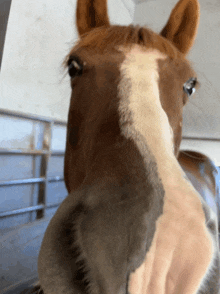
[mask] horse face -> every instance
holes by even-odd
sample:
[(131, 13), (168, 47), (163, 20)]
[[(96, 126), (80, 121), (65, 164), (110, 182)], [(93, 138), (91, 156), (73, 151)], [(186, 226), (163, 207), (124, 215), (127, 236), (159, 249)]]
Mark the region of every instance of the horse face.
[[(199, 18), (199, 7), (197, 1), (180, 0), (173, 10), (169, 20), (159, 35), (146, 28), (127, 26), (111, 26), (108, 18), (106, 1), (93, 1), (92, 3), (82, 0), (77, 3), (77, 27), (80, 37), (79, 41), (69, 54), (66, 60), (71, 80), (72, 91), (68, 122), (68, 128), (65, 163), (65, 182), (69, 192), (78, 187), (86, 176), (85, 166), (90, 163), (91, 151), (98, 143), (107, 145), (117, 141), (119, 137), (125, 133), (125, 125), (132, 125), (133, 131), (141, 135), (158, 162), (163, 158), (168, 158), (167, 153), (178, 155), (182, 134), (182, 111), (184, 105), (197, 86), (196, 75), (186, 58), (196, 36)], [(190, 82), (194, 78), (194, 83)]]

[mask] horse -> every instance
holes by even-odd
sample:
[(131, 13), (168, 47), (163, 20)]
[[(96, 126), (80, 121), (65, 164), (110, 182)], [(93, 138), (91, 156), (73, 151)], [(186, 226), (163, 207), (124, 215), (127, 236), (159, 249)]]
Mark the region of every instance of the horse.
[(199, 83), (195, 72), (187, 58), (196, 37), (200, 14), (198, 0), (180, 0), (173, 9), (167, 23), (159, 35), (146, 27), (110, 25), (106, 0), (78, 0), (76, 14), (77, 29), (80, 37), (65, 59), (64, 63), (70, 77), (70, 83), (72, 90), (68, 118), (64, 174), (68, 194), (49, 223), (42, 242), (38, 260), (38, 270), (41, 293), (50, 294), (61, 293), (122, 294), (126, 293), (135, 294), (219, 294), (220, 262), (218, 236), (218, 220), (216, 215), (190, 181), (178, 160), (180, 144), (182, 137), (182, 114), (183, 108), (198, 87)]
[(212, 160), (207, 156), (199, 152), (192, 151), (186, 150), (180, 150), (178, 157), (178, 161), (186, 174), (188, 178), (195, 188), (206, 202), (212, 209), (217, 217), (218, 223), (218, 229), (220, 226), (220, 170)]

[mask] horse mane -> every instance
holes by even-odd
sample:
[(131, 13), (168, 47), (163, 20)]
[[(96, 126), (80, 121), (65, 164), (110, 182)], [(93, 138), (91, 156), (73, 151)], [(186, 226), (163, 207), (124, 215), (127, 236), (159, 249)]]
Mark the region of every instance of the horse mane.
[(183, 55), (170, 41), (160, 35), (155, 33), (149, 29), (145, 27), (136, 26), (132, 25), (126, 26), (114, 25), (109, 26), (104, 26), (96, 28), (89, 32), (82, 35), (80, 39), (77, 42), (75, 47), (71, 51), (68, 55), (67, 58), (73, 54), (77, 49), (82, 48), (90, 48), (94, 51), (98, 53), (103, 53), (111, 51), (117, 50), (117, 47), (122, 46), (130, 47), (133, 45), (141, 45), (148, 49), (152, 48), (157, 49), (161, 52), (164, 53), (172, 59), (177, 59), (182, 57)]

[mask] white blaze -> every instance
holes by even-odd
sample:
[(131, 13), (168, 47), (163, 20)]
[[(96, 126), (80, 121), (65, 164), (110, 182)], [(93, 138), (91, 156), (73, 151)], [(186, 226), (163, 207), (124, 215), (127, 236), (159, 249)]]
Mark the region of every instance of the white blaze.
[[(138, 279), (138, 283), (141, 283), (138, 278), (146, 280), (142, 289), (137, 287), (137, 283), (132, 282), (130, 286), (130, 293), (140, 294), (145, 293), (173, 293), (174, 287), (180, 289), (183, 281), (180, 279), (182, 272), (189, 273), (184, 285), (187, 294), (195, 294), (210, 266), (213, 259), (213, 242), (207, 230), (205, 223), (205, 217), (202, 206), (200, 196), (186, 178), (174, 154), (174, 148), (173, 135), (167, 115), (163, 109), (160, 101), (159, 86), (158, 59), (166, 59), (166, 56), (156, 50), (143, 49), (136, 44), (130, 51), (125, 48), (119, 48), (125, 53), (125, 59), (121, 66), (121, 79), (119, 86), (120, 105), (119, 105), (121, 129), (125, 137), (133, 140), (144, 159), (150, 154), (146, 154), (146, 147), (150, 149), (156, 160), (159, 176), (162, 181), (165, 192), (163, 213), (158, 219), (156, 223), (156, 231), (150, 248), (147, 254), (145, 262), (136, 272), (133, 277)], [(165, 290), (168, 286), (168, 292)]]
[[(121, 99), (119, 108), (121, 115), (121, 124), (125, 123), (125, 127), (121, 127), (126, 137), (133, 137), (132, 130), (136, 133), (142, 136), (145, 142), (156, 159), (160, 176), (162, 178), (165, 171), (167, 176), (176, 176), (176, 172), (182, 176), (183, 174), (175, 157), (174, 152), (173, 132), (172, 132), (167, 115), (161, 105), (159, 91), (158, 59), (166, 59), (166, 56), (156, 50), (145, 50), (136, 45), (131, 51), (125, 52), (126, 57), (121, 66), (121, 81), (119, 85), (119, 94)], [(131, 116), (131, 123), (126, 126), (129, 115)]]

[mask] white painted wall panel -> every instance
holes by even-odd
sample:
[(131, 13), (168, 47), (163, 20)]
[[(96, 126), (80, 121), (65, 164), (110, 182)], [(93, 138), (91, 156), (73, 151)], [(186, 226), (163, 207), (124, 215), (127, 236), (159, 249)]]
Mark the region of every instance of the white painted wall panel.
[[(32, 156), (26, 155), (19, 155), (15, 155), (1, 156), (0, 159), (0, 181), (14, 180), (21, 179), (31, 178), (34, 177), (33, 163), (33, 159)], [(0, 202), (1, 204), (2, 194), (0, 194)]]
[(0, 80), (0, 87), (1, 107), (12, 110), (58, 118), (66, 118), (66, 115), (68, 107), (70, 90), (68, 81), (65, 79), (61, 82), (63, 74), (61, 70), (61, 63), (70, 46), (71, 41), (77, 37), (73, 26), (73, 13), (75, 9), (75, 1), (56, 1), (50, 0), (46, 1), (42, 0), (37, 1), (23, 0), (13, 0), (10, 12), (5, 44), (2, 65)]
[[(67, 120), (67, 114), (69, 105), (70, 93), (69, 77), (64, 75), (61, 64), (65, 56), (74, 43), (78, 38), (75, 25), (75, 20), (76, 0), (40, 0), (36, 1), (30, 0), (13, 0), (10, 12), (2, 63), (0, 78), (0, 107), (6, 109), (39, 115), (63, 120)], [(131, 23), (134, 12), (134, 4), (132, 0), (109, 0), (108, 4), (110, 19), (112, 23), (125, 24)]]
[(62, 126), (53, 126), (52, 131), (52, 140), (51, 149), (54, 151), (65, 151), (66, 143), (66, 127)]
[(3, 116), (0, 116), (0, 148), (21, 149), (32, 149), (32, 148), (34, 141), (33, 137), (34, 133), (33, 132), (34, 130), (33, 121), (26, 120), (18, 118), (13, 118), (5, 116), (1, 115)]
[(133, 19), (135, 11), (135, 3), (131, 0), (107, 0), (108, 2), (108, 10), (110, 21), (112, 24), (127, 25), (133, 23)]
[[(31, 197), (30, 197), (32, 190), (32, 186), (30, 185), (22, 185), (24, 186), (19, 185), (15, 186), (6, 186), (0, 187), (0, 196), (1, 194), (0, 201), (0, 212), (8, 211), (18, 209), (24, 208), (30, 206), (31, 206)], [(2, 222), (0, 222), (0, 231), (2, 227)]]

